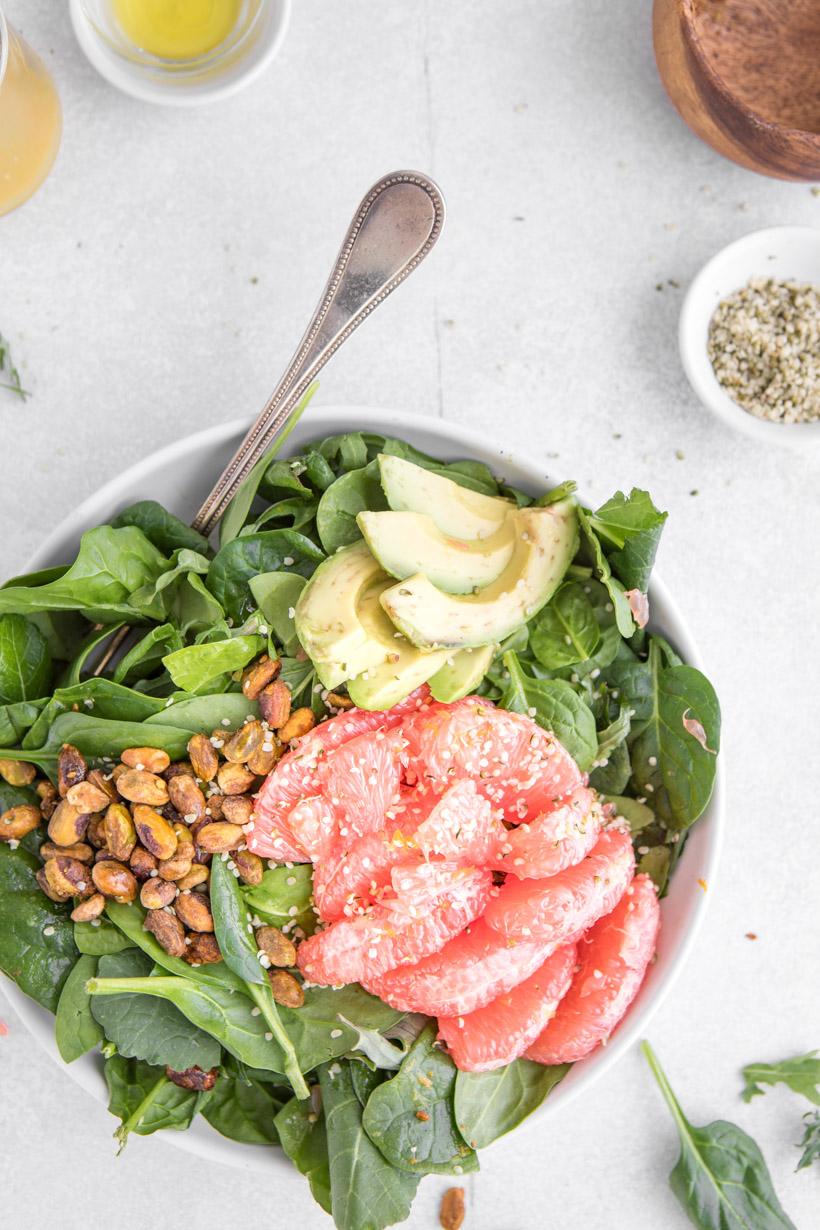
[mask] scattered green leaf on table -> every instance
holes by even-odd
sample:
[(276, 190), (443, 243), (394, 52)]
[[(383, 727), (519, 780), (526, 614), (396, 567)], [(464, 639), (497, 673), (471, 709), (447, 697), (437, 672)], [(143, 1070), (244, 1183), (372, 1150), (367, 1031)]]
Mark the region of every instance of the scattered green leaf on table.
[(820, 1112), (814, 1111), (803, 1116), (805, 1124), (804, 1135), (798, 1146), (803, 1150), (797, 1166), (797, 1170), (808, 1167), (815, 1161), (820, 1160)]
[(784, 1084), (796, 1093), (801, 1094), (816, 1105), (820, 1106), (820, 1053), (815, 1050), (800, 1056), (793, 1057), (769, 1064), (757, 1063), (747, 1065), (741, 1070), (745, 1083), (742, 1095), (744, 1102), (750, 1102), (754, 1097), (765, 1093), (764, 1085), (771, 1086), (780, 1083)]

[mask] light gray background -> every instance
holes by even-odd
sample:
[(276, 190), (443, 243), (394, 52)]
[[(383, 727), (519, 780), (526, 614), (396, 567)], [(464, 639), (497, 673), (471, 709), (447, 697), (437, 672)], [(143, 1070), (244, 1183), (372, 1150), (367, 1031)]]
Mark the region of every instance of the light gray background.
[[(784, 1204), (801, 1230), (817, 1223), (819, 1172), (793, 1174), (805, 1102), (781, 1089), (747, 1107), (739, 1099), (739, 1066), (820, 1047), (817, 806), (818, 469), (809, 460), (731, 435), (695, 403), (677, 361), (675, 331), (682, 288), (714, 250), (751, 229), (782, 223), (820, 224), (820, 202), (807, 187), (760, 179), (718, 158), (687, 131), (666, 101), (652, 62), (649, 1), (299, 0), (283, 54), (263, 79), (235, 99), (193, 113), (152, 108), (115, 93), (87, 65), (73, 40), (64, 5), (50, 0), (8, 0), (6, 7), (55, 72), (65, 108), (64, 142), (53, 176), (31, 204), (0, 222), (0, 321), (34, 397), (24, 406), (2, 393), (2, 574), (18, 570), (41, 539), (78, 501), (134, 460), (194, 429), (259, 408), (298, 338), (354, 206), (369, 183), (387, 170), (410, 165), (433, 173), (446, 193), (450, 220), (434, 256), (336, 359), (322, 380), (321, 398), (436, 413), (495, 435), (601, 498), (618, 486), (647, 485), (671, 515), (659, 564), (688, 616), (724, 705), (729, 837), (709, 917), (687, 967), (649, 1033), (693, 1121), (730, 1117), (753, 1133), (765, 1150)], [(0, 1171), (5, 1226), (78, 1230), (109, 1214), (122, 1230), (198, 1225), (199, 1230), (329, 1225), (298, 1179), (270, 1181), (198, 1163), (160, 1139), (135, 1139), (116, 1161), (110, 1117), (38, 1051), (8, 1010), (8, 1036), (0, 1038)], [(468, 1230), (626, 1230), (686, 1225), (665, 1181), (678, 1151), (671, 1123), (636, 1050), (556, 1122), (518, 1132), (488, 1152), (469, 1186)], [(444, 1180), (425, 1181), (408, 1226), (432, 1229)]]

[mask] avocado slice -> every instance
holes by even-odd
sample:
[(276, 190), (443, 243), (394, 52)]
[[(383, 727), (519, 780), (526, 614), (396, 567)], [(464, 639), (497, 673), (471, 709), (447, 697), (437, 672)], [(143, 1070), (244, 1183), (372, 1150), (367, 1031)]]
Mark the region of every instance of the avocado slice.
[(423, 513), (431, 516), (436, 526), (443, 534), (465, 540), (490, 537), (500, 529), (506, 517), (515, 506), (509, 501), (496, 497), (490, 497), (463, 487), (444, 476), (434, 473), (396, 456), (380, 454), (378, 460), (381, 484), (390, 507), (394, 511)]
[(448, 593), (467, 594), (488, 585), (500, 575), (511, 559), (515, 546), (515, 529), (510, 517), (506, 517), (497, 531), (488, 537), (467, 541), (446, 535), (438, 529), (432, 517), (426, 513), (393, 511), (377, 512), (364, 511), (358, 514), (357, 523), (371, 551), (386, 572), (401, 580), (421, 572), (438, 588)]
[(509, 514), (515, 523), (517, 542), (512, 559), (499, 578), (477, 594), (458, 596), (442, 593), (422, 573), (385, 589), (380, 602), (395, 625), (413, 644), (426, 649), (475, 647), (502, 640), (534, 615), (547, 603), (562, 579), (577, 549), (578, 537), (578, 518), (572, 501), (564, 500), (548, 507), (519, 509)]
[(497, 648), (495, 643), (481, 647), (463, 649), (449, 655), (444, 664), (428, 681), (432, 695), (438, 701), (450, 703), (469, 695), (480, 683), (490, 666)]
[(296, 604), (294, 622), (299, 641), (314, 663), (319, 677), (325, 687), (332, 688), (379, 661), (381, 654), (377, 646), (373, 645), (359, 617), (358, 606), (362, 594), (373, 581), (389, 582), (390, 578), (380, 567), (364, 542), (358, 542), (339, 551), (320, 564), (301, 593)]
[(449, 656), (448, 650), (426, 651), (417, 648), (398, 632), (385, 613), (380, 602), (381, 595), (392, 582), (379, 579), (370, 584), (360, 595), (357, 611), (370, 645), (379, 651), (381, 657), (354, 678), (349, 679), (347, 687), (349, 696), (358, 707), (370, 710), (381, 710), (391, 708), (444, 667)]

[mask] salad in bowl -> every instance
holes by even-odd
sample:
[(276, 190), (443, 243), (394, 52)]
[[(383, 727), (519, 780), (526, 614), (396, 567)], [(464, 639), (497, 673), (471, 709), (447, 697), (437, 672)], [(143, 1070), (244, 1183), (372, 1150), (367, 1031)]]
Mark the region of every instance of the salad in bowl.
[[(364, 414), (357, 429), (310, 435), (303, 421), (283, 450), (256, 467), (209, 542), (153, 498), (125, 503), (113, 489), (71, 562), (41, 568), (0, 587), (0, 967), (52, 1023), (62, 1061), (103, 1071), (119, 1141), (167, 1128), (201, 1134), (203, 1122), (247, 1151), (288, 1158), (341, 1229), (383, 1228), (405, 1219), (422, 1176), (475, 1171), (479, 1151), (617, 1050), (667, 924), (692, 827), (708, 807), (716, 779), (720, 716), (712, 685), (656, 628), (651, 573), (665, 518), (645, 491), (620, 492), (592, 510), (568, 483), (538, 490), (509, 463), (423, 451)], [(94, 674), (113, 631), (133, 629), (118, 656)], [(162, 493), (174, 489), (170, 454)]]

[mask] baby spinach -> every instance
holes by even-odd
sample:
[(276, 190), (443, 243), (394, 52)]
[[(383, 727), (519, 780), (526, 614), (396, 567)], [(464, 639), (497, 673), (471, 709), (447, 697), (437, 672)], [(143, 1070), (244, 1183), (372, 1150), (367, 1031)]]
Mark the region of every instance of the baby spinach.
[[(327, 1136), (323, 1114), (314, 1110), (311, 1100), (306, 1101), (292, 1098), (275, 1114), (274, 1125), (282, 1148), (295, 1167), (307, 1178), (313, 1198), (326, 1213), (331, 1214), (332, 1208)], [(349, 1230), (360, 1230), (352, 1225)]]
[(303, 1071), (309, 1071), (321, 1064), (345, 1054), (356, 1046), (360, 1030), (385, 1032), (397, 1023), (403, 1015), (368, 993), (355, 983), (339, 988), (311, 987), (306, 990), (304, 1005), (298, 1009), (279, 1008), (280, 1016), (295, 1049)]
[(274, 1121), (276, 1115), (290, 1096), (290, 1091), (253, 1078), (242, 1070), (239, 1065), (228, 1061), (230, 1066), (224, 1065), (202, 1114), (212, 1127), (226, 1137), (243, 1143), (260, 1144), (278, 1144), (278, 1136)]
[(804, 1134), (798, 1146), (803, 1150), (796, 1168), (798, 1170), (810, 1166), (812, 1162), (820, 1160), (820, 1112), (816, 1111), (807, 1113), (803, 1118), (806, 1125), (804, 1130)]
[(47, 702), (44, 698), (33, 702), (25, 701), (8, 704), (0, 705), (0, 748), (7, 747), (12, 747), (22, 742), (26, 733), (37, 719), (39, 713)]
[(314, 446), (320, 454), (333, 466), (336, 473), (359, 469), (364, 467), (368, 461), (368, 446), (361, 432), (349, 432), (328, 437)]
[(607, 552), (612, 569), (627, 589), (637, 589), (646, 593), (663, 527), (668, 515), (656, 509), (648, 492), (634, 488), (628, 497), (618, 491), (590, 517), (591, 528), (608, 546), (617, 548)]
[(437, 1027), (434, 1022), (425, 1028), (409, 1051), (396, 1076), (380, 1085), (371, 1093), (364, 1111), (362, 1123), (367, 1134), (388, 1162), (398, 1170), (417, 1175), (432, 1173), (459, 1174), (479, 1168), (475, 1151), (467, 1145), (457, 1126), (453, 1102), (456, 1084), (457, 1071), (451, 1058), (435, 1045)]
[(75, 655), (60, 676), (58, 681), (60, 688), (67, 688), (79, 684), (92, 656), (97, 648), (109, 639), (115, 631), (124, 626), (122, 622), (116, 624), (99, 627), (95, 625), (77, 648)]
[(94, 677), (67, 687), (57, 688), (24, 738), (24, 747), (36, 748), (49, 742), (49, 732), (54, 722), (63, 714), (76, 710), (85, 715), (100, 719), (126, 722), (135, 724), (140, 723), (162, 710), (164, 706), (163, 701), (125, 687), (103, 677)]
[(363, 1113), (353, 1085), (349, 1061), (342, 1060), (319, 1068), (319, 1077), (328, 1151), (332, 1213), (337, 1230), (381, 1230), (408, 1217), (420, 1176), (396, 1170), (373, 1143), (363, 1126)]
[(121, 1120), (121, 1125), (114, 1134), (122, 1150), (131, 1132), (141, 1135), (148, 1135), (163, 1129), (186, 1130), (209, 1095), (181, 1088), (169, 1080), (163, 1068), (155, 1067), (141, 1061), (116, 1054), (105, 1061), (104, 1073), (109, 1093), (108, 1111)]
[(316, 916), (312, 907), (312, 864), (300, 864), (289, 867), (283, 866), (267, 869), (258, 885), (245, 887), (241, 890), (248, 908), (265, 922), (278, 927), (293, 924), (311, 935), (316, 925)]
[(761, 1086), (782, 1083), (795, 1092), (804, 1096), (816, 1105), (820, 1106), (820, 1053), (815, 1050), (802, 1055), (786, 1059), (771, 1064), (755, 1063), (746, 1066), (741, 1070), (745, 1083), (742, 1095), (744, 1101), (749, 1102), (756, 1096), (764, 1094), (765, 1090)]
[(289, 569), (308, 578), (324, 557), (322, 551), (303, 535), (289, 529), (278, 529), (251, 534), (231, 540), (221, 547), (211, 564), (206, 584), (230, 617), (239, 622), (253, 610), (253, 600), (249, 587), (249, 579), (262, 573)]
[(233, 973), (224, 962), (208, 963), (192, 967), (180, 958), (171, 956), (144, 927), (145, 912), (139, 904), (122, 905), (109, 900), (106, 907), (106, 912), (125, 942), (124, 946), (135, 946), (148, 956), (154, 965), (180, 977), (230, 990), (245, 992), (244, 984)]
[(198, 691), (225, 672), (229, 673), (242, 669), (260, 653), (265, 645), (264, 639), (257, 635), (239, 635), (234, 637), (180, 648), (163, 657), (162, 663), (176, 686), (182, 690), (191, 693)]
[(629, 638), (635, 632), (636, 627), (625, 591), (625, 587), (618, 578), (613, 575), (611, 566), (593, 526), (591, 516), (585, 508), (577, 507), (577, 513), (585, 544), (597, 578), (604, 587), (613, 610), (618, 631), (625, 638)]
[(130, 505), (121, 511), (110, 523), (115, 528), (127, 526), (136, 526), (165, 555), (169, 556), (179, 549), (187, 549), (208, 557), (212, 552), (207, 538), (172, 514), (155, 500), (143, 500)]
[(616, 809), (618, 815), (622, 816), (628, 823), (632, 834), (637, 834), (656, 822), (654, 813), (647, 805), (629, 797), (606, 794), (605, 802), (612, 804)]
[(380, 483), (377, 463), (373, 462), (367, 467), (344, 474), (333, 482), (323, 494), (316, 513), (316, 520), (319, 537), (325, 551), (329, 556), (342, 547), (352, 544), (362, 537), (356, 519), (358, 513), (367, 510), (386, 510), (388, 506)]
[(763, 1155), (754, 1140), (733, 1123), (718, 1120), (700, 1128), (694, 1127), (685, 1117), (651, 1047), (644, 1041), (642, 1049), (677, 1127), (681, 1148), (680, 1156), (669, 1177), (670, 1186), (692, 1223), (701, 1230), (797, 1230), (777, 1198)]
[(219, 1042), (202, 1029), (192, 1029), (188, 1021), (170, 1002), (155, 1003), (141, 994), (100, 995), (91, 988), (116, 983), (138, 990), (143, 981), (156, 981), (145, 977), (153, 967), (149, 958), (135, 948), (100, 958), (96, 977), (90, 977), (87, 983), (88, 993), (95, 995), (90, 1009), (108, 1039), (115, 1044), (120, 1054), (154, 1064), (167, 1065), (179, 1072), (195, 1065), (207, 1069), (219, 1064), (221, 1053)]
[(79, 955), (73, 939), (73, 925), (69, 917), (70, 905), (54, 903), (41, 892), (34, 875), (41, 865), (39, 860), (23, 848), (12, 849), (8, 843), (0, 843), (0, 969), (18, 985), (21, 990), (51, 1012), (55, 1012), (63, 985)]
[(535, 656), (542, 665), (550, 669), (566, 667), (591, 658), (600, 644), (600, 632), (594, 609), (581, 584), (575, 580), (562, 585), (550, 601), (532, 620), (529, 629), (530, 645)]
[(51, 654), (45, 638), (35, 625), (20, 614), (2, 614), (0, 618), (0, 704), (6, 705), (35, 699), (44, 695), (48, 690), (52, 665)]
[(55, 1021), (55, 1039), (60, 1054), (65, 1063), (69, 1063), (95, 1047), (104, 1037), (103, 1031), (91, 1012), (91, 1001), (84, 984), (97, 972), (97, 958), (90, 955), (81, 955), (69, 974), (63, 986), (57, 1006)]
[(158, 668), (164, 655), (182, 647), (183, 641), (181, 634), (171, 623), (164, 623), (150, 629), (119, 661), (114, 669), (113, 680), (118, 683), (128, 683), (139, 677), (148, 675)]
[(455, 1085), (454, 1104), (455, 1117), (458, 1128), (465, 1141), (474, 1149), (481, 1149), (515, 1128), (539, 1106), (569, 1070), (570, 1065), (545, 1066), (525, 1059), (519, 1059), (501, 1068), (485, 1072), (458, 1072)]
[(503, 659), (509, 678), (500, 702), (503, 708), (529, 716), (545, 729), (553, 733), (585, 772), (591, 767), (596, 757), (598, 745), (594, 716), (586, 703), (566, 681), (554, 679), (548, 680), (535, 679), (525, 674), (515, 653), (507, 652)]
[(270, 572), (251, 578), (249, 584), (252, 595), (278, 643), (288, 655), (296, 653), (300, 647), (296, 634), (293, 613), (302, 590), (307, 583), (305, 578), (293, 573), (281, 572)]
[(219, 694), (179, 698), (170, 705), (166, 701), (162, 708), (145, 720), (151, 728), (150, 733), (152, 741), (157, 735), (156, 727), (182, 728), (191, 733), (209, 733), (220, 726), (225, 726), (225, 730), (232, 730), (242, 725), (247, 717), (258, 717), (258, 706), (240, 693)]
[(105, 956), (133, 946), (132, 941), (103, 917), (93, 922), (74, 922), (74, 939), (80, 953), (92, 956)]
[[(96, 759), (119, 756), (126, 748), (146, 745), (146, 724), (140, 722), (110, 721), (94, 717), (84, 712), (67, 712), (57, 717), (51, 725), (46, 741), (40, 747), (19, 749), (0, 749), (0, 758), (19, 759), (37, 765), (52, 777), (56, 772), (57, 755), (65, 742), (75, 745), (87, 758)], [(173, 760), (184, 757), (192, 730), (188, 728), (183, 729), (164, 723), (157, 723), (150, 731), (150, 746), (166, 750)]]

